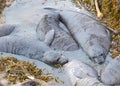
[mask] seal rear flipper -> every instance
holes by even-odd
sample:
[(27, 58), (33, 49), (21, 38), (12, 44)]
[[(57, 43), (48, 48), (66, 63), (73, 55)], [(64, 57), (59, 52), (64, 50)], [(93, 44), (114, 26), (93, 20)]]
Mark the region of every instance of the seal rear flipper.
[(45, 36), (45, 38), (44, 42), (48, 45), (50, 46), (54, 38), (55, 33), (54, 29), (50, 30), (49, 30)]
[(15, 26), (14, 25), (6, 24), (2, 24), (4, 25), (0, 25), (0, 37), (8, 35), (12, 33), (15, 28)]
[(63, 55), (63, 52), (55, 51), (50, 50), (50, 51), (45, 52), (43, 56), (42, 61), (52, 66), (55, 66), (57, 64), (63, 65), (67, 63), (69, 60), (68, 58)]

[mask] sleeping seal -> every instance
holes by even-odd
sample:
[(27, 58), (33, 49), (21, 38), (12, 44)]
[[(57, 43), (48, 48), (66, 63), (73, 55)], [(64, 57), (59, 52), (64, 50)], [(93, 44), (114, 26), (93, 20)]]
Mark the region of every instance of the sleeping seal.
[[(94, 20), (94, 19), (90, 17), (76, 12), (70, 11), (62, 11), (60, 12), (61, 18), (61, 19), (68, 28), (68, 29), (72, 35), (80, 45), (82, 48), (90, 58), (92, 61), (100, 64), (105, 62), (105, 59), (107, 54), (109, 50), (110, 44), (110, 37), (109, 32), (105, 26), (104, 26), (96, 20)], [(67, 14), (69, 15), (66, 15)]]
[(70, 35), (71, 34), (66, 33), (68, 32), (63, 31), (63, 30), (59, 25), (59, 14), (54, 12), (50, 12), (50, 13), (43, 15), (43, 16), (38, 25), (36, 30), (38, 38), (42, 41), (43, 41), (53, 49), (56, 50), (62, 50), (69, 51), (76, 50), (78, 49), (78, 45), (77, 44)]
[[(53, 7), (53, 10), (57, 12), (58, 11), (60, 14), (61, 20), (66, 26), (71, 34), (74, 38), (79, 44), (86, 53), (90, 58), (93, 62), (101, 64), (105, 62), (105, 59), (107, 54), (109, 50), (110, 44), (110, 34), (108, 30), (107, 31), (107, 27), (103, 26), (101, 23), (91, 16), (89, 16), (89, 15), (74, 11), (67, 10), (55, 10)], [(52, 11), (52, 8), (43, 8), (49, 10), (51, 9)]]
[[(10, 35), (8, 36), (6, 36), (0, 37), (0, 52), (5, 52), (14, 54), (21, 55), (34, 59), (42, 61), (49, 64), (57, 63), (55, 64), (59, 63), (57, 64), (63, 64), (67, 62), (67, 58), (63, 58), (60, 56), (61, 55), (56, 52), (58, 51), (52, 51), (47, 45), (42, 42), (41, 42), (38, 40), (32, 39), (32, 38), (30, 39), (18, 36)], [(45, 53), (49, 52), (50, 51), (54, 52), (55, 56), (53, 56), (47, 55), (50, 56), (50, 58), (46, 58), (45, 55)], [(49, 54), (51, 54), (50, 52)]]
[[(55, 63), (63, 64), (67, 62), (67, 58), (62, 58), (60, 54), (58, 53), (56, 52), (58, 51), (52, 51), (47, 45), (42, 42), (39, 41), (39, 40), (32, 38), (25, 38), (23, 33), (23, 38), (21, 35), (20, 37), (18, 32), (18, 35), (16, 33), (15, 35), (13, 34), (12, 33), (15, 28), (13, 25), (9, 25), (5, 24), (2, 26), (1, 24), (0, 31), (0, 52), (5, 52), (14, 54), (21, 55), (34, 59), (42, 61), (46, 63), (52, 64)], [(47, 55), (51, 57), (50, 58), (46, 58), (45, 56), (46, 54), (44, 53), (50, 52), (48, 51), (50, 51), (54, 52), (53, 56), (50, 56), (52, 54), (50, 53), (49, 53), (50, 55), (47, 54)], [(57, 57), (54, 57), (55, 56)]]

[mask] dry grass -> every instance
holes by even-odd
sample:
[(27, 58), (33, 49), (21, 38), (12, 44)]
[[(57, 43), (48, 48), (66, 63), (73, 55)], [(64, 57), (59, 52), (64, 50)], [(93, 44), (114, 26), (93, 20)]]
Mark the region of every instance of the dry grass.
[(55, 84), (61, 82), (61, 80), (57, 77), (54, 76), (48, 72), (45, 72), (45, 69), (41, 69), (36, 67), (34, 63), (31, 63), (27, 61), (18, 60), (15, 58), (11, 56), (5, 56), (7, 57), (2, 57), (0, 60), (0, 73), (1, 75), (4, 74), (3, 78), (8, 80), (8, 83), (11, 84), (16, 84), (20, 82), (20, 83), (25, 82), (32, 79), (32, 77), (35, 81), (36, 79), (36, 86), (41, 86), (41, 85), (45, 86), (42, 84)]
[(5, 22), (4, 17), (4, 9), (5, 7), (9, 7), (14, 0), (0, 0), (0, 24), (4, 23)]

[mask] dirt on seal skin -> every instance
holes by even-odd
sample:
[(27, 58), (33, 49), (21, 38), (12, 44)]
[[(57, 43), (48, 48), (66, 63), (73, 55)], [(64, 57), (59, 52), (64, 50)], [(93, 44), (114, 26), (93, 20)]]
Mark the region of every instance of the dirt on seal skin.
[[(106, 25), (111, 28), (115, 31), (117, 31), (117, 35), (116, 33), (112, 35), (111, 49), (110, 50), (111, 55), (113, 58), (119, 55), (120, 55), (120, 0), (96, 0), (98, 3), (98, 4), (100, 10), (103, 15), (99, 20), (100, 21)], [(72, 0), (78, 7), (81, 7), (82, 5), (86, 6), (84, 7), (95, 15), (97, 16), (97, 14), (95, 6), (95, 0)]]

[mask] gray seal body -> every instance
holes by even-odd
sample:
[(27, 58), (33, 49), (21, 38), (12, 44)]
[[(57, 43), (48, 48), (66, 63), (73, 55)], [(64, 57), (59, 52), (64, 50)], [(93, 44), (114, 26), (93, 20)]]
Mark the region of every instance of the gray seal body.
[[(45, 43), (41, 42), (38, 40), (33, 39), (29, 39), (17, 36), (3, 36), (5, 37), (1, 37), (0, 40), (0, 52), (5, 52), (14, 54), (21, 55), (25, 56), (29, 58), (39, 60), (45, 62), (45, 63), (53, 65), (54, 63), (59, 64), (66, 64), (64, 63), (68, 62), (68, 59), (67, 58), (63, 58), (59, 55), (61, 54), (56, 52), (58, 51), (52, 51)], [(52, 52), (52, 56), (51, 57), (51, 53), (47, 53), (51, 51)], [(46, 54), (48, 55), (46, 58)]]
[(78, 45), (77, 44), (70, 34), (69, 34), (62, 29), (59, 25), (59, 17), (60, 17), (58, 13), (52, 12), (54, 13), (50, 12), (52, 13), (49, 13), (43, 16), (43, 18), (41, 19), (39, 24), (36, 30), (37, 31), (37, 35), (40, 40), (43, 41), (49, 45), (52, 49), (57, 50), (64, 50), (69, 51), (76, 50), (78, 49)]
[[(49, 64), (57, 63), (59, 64), (63, 64), (67, 62), (67, 59), (66, 58), (62, 58), (59, 53), (56, 52), (58, 51), (53, 51), (50, 47), (45, 44), (45, 43), (33, 38), (30, 38), (24, 37), (24, 33), (23, 36), (18, 35), (21, 33), (13, 34), (12, 33), (15, 28), (13, 28), (12, 24), (11, 26), (7, 25), (4, 25), (4, 27), (0, 27), (0, 33), (4, 33), (0, 35), (1, 36), (0, 39), (0, 52), (5, 52), (14, 54), (26, 56), (26, 57), (42, 61)], [(48, 53), (49, 52), (52, 51), (53, 54), (52, 55), (51, 57), (51, 53)], [(47, 54), (48, 56), (46, 57), (46, 53), (47, 53), (49, 54)]]
[(108, 54), (110, 46), (110, 34), (106, 27), (104, 26), (98, 21), (90, 16), (84, 14), (79, 12), (65, 10), (61, 10), (63, 11), (60, 11), (61, 20), (67, 27), (71, 34), (74, 38), (79, 44), (86, 53), (90, 58), (93, 62), (101, 64), (105, 62), (106, 55)]

